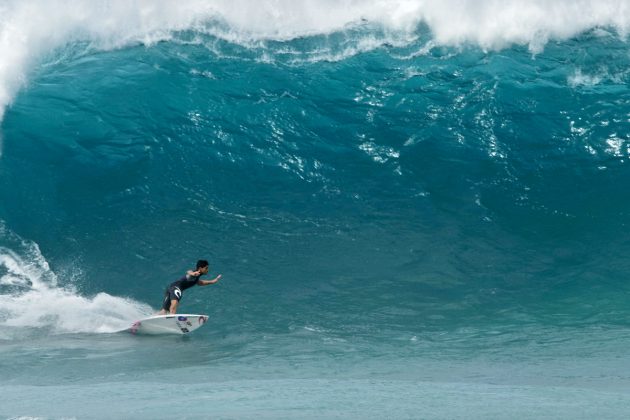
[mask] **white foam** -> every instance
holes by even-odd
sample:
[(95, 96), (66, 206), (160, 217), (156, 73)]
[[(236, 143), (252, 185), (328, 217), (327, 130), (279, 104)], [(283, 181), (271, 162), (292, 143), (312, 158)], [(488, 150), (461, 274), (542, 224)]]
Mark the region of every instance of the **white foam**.
[(603, 76), (599, 74), (591, 75), (582, 73), (581, 69), (577, 69), (574, 74), (568, 77), (568, 81), (569, 85), (573, 87), (584, 86), (594, 86), (598, 84), (603, 80)]
[(572, 75), (568, 76), (567, 81), (571, 87), (592, 87), (604, 82), (608, 82), (621, 85), (625, 85), (625, 81), (630, 73), (630, 70), (626, 69), (622, 71), (612, 72), (604, 66), (602, 66), (593, 73), (584, 73), (580, 68), (576, 69)]
[(129, 327), (134, 320), (143, 318), (151, 314), (151, 307), (129, 299), (112, 296), (106, 293), (100, 293), (93, 297), (89, 298), (78, 295), (71, 290), (59, 288), (38, 288), (17, 296), (1, 296), (5, 304), (2, 310), (5, 314), (6, 320), (0, 321), (0, 325), (17, 329), (22, 328), (48, 328), (53, 333), (107, 333), (119, 331)]
[(471, 1), (464, 0), (456, 1), (442, 1), (440, 7), (431, 7), (423, 13), (423, 20), (427, 22), (434, 35), (435, 42), (442, 45), (474, 44), (488, 50), (504, 48), (512, 44), (528, 45), (532, 52), (540, 52), (549, 40), (564, 40), (588, 30), (603, 27), (613, 27), (623, 38), (628, 33), (630, 18), (630, 2), (623, 0), (531, 0), (521, 1), (501, 0)]
[(100, 293), (93, 297), (82, 296), (71, 287), (58, 287), (59, 279), (51, 270), (36, 244), (22, 240), (5, 228), (0, 221), (0, 238), (6, 246), (0, 246), (0, 292), (0, 302), (0, 338), (12, 337), (24, 328), (44, 328), (53, 333), (103, 333), (119, 331), (128, 327), (132, 321), (148, 316), (153, 311), (148, 305), (126, 298), (112, 296), (106, 293)]
[[(550, 39), (566, 39), (589, 29), (611, 27), (624, 38), (630, 27), (630, 2), (626, 0), (396, 0), (233, 0), (118, 0), (104, 1), (82, 0), (8, 0), (0, 3), (0, 118), (19, 88), (25, 84), (30, 69), (44, 54), (69, 42), (82, 41), (100, 48), (117, 48), (133, 43), (151, 44), (171, 37), (174, 31), (190, 29), (208, 33), (245, 45), (266, 40), (285, 40), (313, 35), (329, 34), (367, 23), (387, 32), (402, 34), (401, 39), (412, 39), (420, 23), (426, 23), (433, 35), (435, 45), (477, 45), (485, 49), (500, 49), (515, 43), (528, 46), (534, 52), (539, 52)], [(349, 53), (358, 53), (382, 44), (371, 42), (367, 33), (367, 42), (356, 42), (357, 47), (349, 49)], [(392, 41), (387, 36), (383, 43)]]

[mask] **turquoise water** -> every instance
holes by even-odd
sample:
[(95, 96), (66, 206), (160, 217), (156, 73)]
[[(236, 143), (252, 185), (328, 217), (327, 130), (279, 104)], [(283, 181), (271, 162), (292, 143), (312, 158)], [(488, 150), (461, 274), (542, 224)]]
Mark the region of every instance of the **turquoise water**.
[[(628, 418), (630, 385), (627, 228), (630, 205), (630, 108), (627, 4), (621, 1), (541, 2), (296, 2), (229, 2), (20, 2), (0, 2), (0, 297), (0, 418), (482, 418)], [(180, 311), (210, 315), (209, 324), (187, 337), (139, 337), (118, 331), (159, 308), (164, 288), (202, 258), (210, 260), (210, 277), (224, 274), (218, 285), (187, 290)]]

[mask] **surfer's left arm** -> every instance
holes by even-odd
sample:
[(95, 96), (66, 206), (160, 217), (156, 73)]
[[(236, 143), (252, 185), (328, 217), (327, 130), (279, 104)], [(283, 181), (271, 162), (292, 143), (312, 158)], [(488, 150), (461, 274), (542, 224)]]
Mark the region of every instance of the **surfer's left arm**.
[(221, 278), (222, 276), (220, 273), (217, 277), (212, 280), (201, 280), (201, 278), (198, 282), (199, 286), (204, 286), (214, 284), (218, 282)]

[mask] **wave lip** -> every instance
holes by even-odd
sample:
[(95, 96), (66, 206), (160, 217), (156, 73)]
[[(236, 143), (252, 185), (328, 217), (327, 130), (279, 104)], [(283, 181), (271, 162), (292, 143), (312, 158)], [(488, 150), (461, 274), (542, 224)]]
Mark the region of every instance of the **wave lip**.
[[(416, 0), (385, 0), (359, 1), (307, 0), (298, 2), (271, 0), (257, 2), (255, 9), (247, 0), (214, 1), (192, 0), (184, 2), (162, 0), (129, 2), (116, 0), (95, 2), (86, 0), (26, 1), (14, 0), (0, 4), (0, 118), (18, 90), (25, 85), (32, 68), (57, 49), (67, 44), (80, 42), (98, 49), (111, 49), (139, 43), (148, 45), (171, 38), (175, 31), (188, 31), (208, 33), (238, 44), (249, 45), (257, 41), (273, 40), (282, 41), (341, 32), (352, 26), (368, 22), (381, 30), (405, 34), (401, 39), (412, 39), (421, 24), (427, 26), (436, 45), (460, 46), (470, 44), (489, 50), (505, 48), (513, 44), (527, 45), (532, 52), (540, 52), (550, 39), (563, 40), (593, 28), (609, 27), (625, 38), (630, 27), (630, 6), (624, 0), (561, 0), (499, 1), (447, 0), (440, 2)], [(365, 51), (359, 47), (357, 53)]]
[(603, 27), (612, 28), (622, 37), (626, 38), (630, 24), (630, 5), (623, 0), (597, 1), (584, 0), (547, 2), (539, 0), (521, 1), (495, 1), (482, 2), (464, 1), (453, 1), (441, 2), (440, 6), (430, 8), (423, 17), (431, 29), (438, 44), (445, 45), (473, 44), (487, 50), (502, 49), (514, 44), (527, 45), (533, 53), (541, 52), (549, 40), (565, 40), (592, 29)]

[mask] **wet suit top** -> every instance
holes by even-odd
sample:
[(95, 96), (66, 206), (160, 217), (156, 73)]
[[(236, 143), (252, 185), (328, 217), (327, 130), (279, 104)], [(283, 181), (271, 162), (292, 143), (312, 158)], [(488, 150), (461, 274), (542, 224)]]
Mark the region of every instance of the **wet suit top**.
[(170, 311), (171, 301), (173, 300), (180, 301), (183, 291), (197, 284), (201, 276), (202, 275), (196, 276), (187, 274), (175, 282), (170, 284), (167, 288), (165, 292), (162, 308), (166, 311)]
[(181, 292), (197, 284), (201, 276), (194, 276), (187, 274), (175, 282), (174, 282), (169, 285), (169, 289), (177, 287)]

